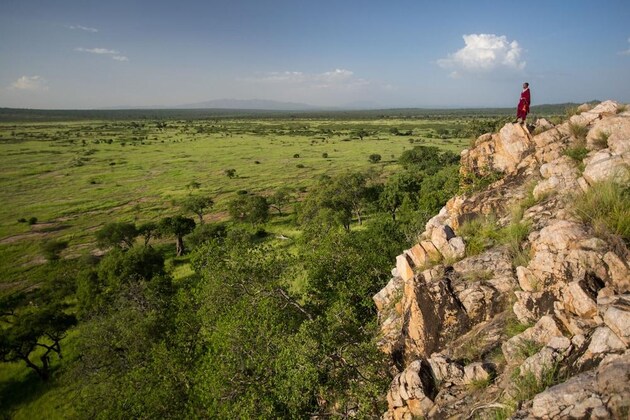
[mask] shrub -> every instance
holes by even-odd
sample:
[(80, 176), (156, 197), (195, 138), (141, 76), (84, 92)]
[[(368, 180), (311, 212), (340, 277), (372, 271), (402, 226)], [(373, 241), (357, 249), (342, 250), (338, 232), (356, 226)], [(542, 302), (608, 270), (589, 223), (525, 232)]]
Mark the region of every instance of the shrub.
[(27, 223), (27, 220), (24, 218), (20, 218), (16, 221), (19, 223)]
[(620, 104), (617, 108), (617, 113), (622, 113), (628, 110), (628, 105), (626, 104)]
[(296, 154), (293, 155), (293, 158), (299, 158), (300, 156), (300, 155), (296, 153)]
[(237, 176), (236, 173), (236, 169), (231, 168), (229, 169), (224, 170), (224, 174), (229, 178), (233, 178)]
[(371, 154), (368, 159), (370, 163), (378, 163), (381, 159), (382, 158), (380, 154)]
[(611, 181), (606, 181), (594, 185), (585, 193), (576, 198), (574, 202), (574, 210), (577, 216), (581, 218), (584, 222), (591, 224), (599, 236), (606, 236), (611, 235), (620, 237), (627, 245), (630, 244), (630, 187), (621, 185)]
[(572, 147), (568, 148), (564, 151), (564, 155), (565, 155), (575, 160), (576, 162), (581, 163), (588, 153), (589, 152), (585, 145), (584, 141), (580, 140), (577, 144)]
[(460, 176), (460, 194), (468, 194), (482, 190), (503, 177), (502, 173), (489, 170), (487, 174), (479, 174), (470, 172), (464, 174)]
[(37, 223), (38, 221), (37, 217), (30, 217), (28, 220), (28, 224), (31, 225), (33, 225)]
[(608, 140), (610, 136), (610, 133), (603, 131), (599, 131), (597, 135), (593, 140), (593, 144), (598, 148), (601, 149), (608, 148)]
[(48, 261), (55, 261), (60, 259), (60, 255), (61, 251), (62, 251), (68, 247), (68, 242), (51, 239), (46, 241), (41, 244), (41, 249), (44, 256)]
[(298, 164), (297, 163), (296, 168), (301, 168), (299, 169), (305, 168), (305, 165), (303, 164)]
[(326, 158), (324, 159), (328, 158), (328, 153), (324, 152), (323, 154), (322, 152), (322, 158)]
[(569, 128), (570, 133), (574, 138), (578, 140), (585, 141), (587, 133), (588, 133), (588, 129), (586, 125), (575, 123), (571, 123), (570, 121), (568, 129)]
[(471, 256), (479, 254), (489, 248), (494, 244), (498, 234), (496, 224), (494, 217), (489, 217), (481, 218), (481, 217), (463, 223), (458, 230), (458, 234), (462, 237), (466, 245), (466, 252), (467, 256)]

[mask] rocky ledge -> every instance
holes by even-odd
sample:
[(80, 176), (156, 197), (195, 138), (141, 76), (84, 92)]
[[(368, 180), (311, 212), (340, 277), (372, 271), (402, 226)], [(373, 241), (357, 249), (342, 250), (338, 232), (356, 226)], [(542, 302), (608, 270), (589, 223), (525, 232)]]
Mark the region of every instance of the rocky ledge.
[[(613, 235), (607, 236), (575, 212), (575, 201), (602, 182), (614, 182), (627, 186), (630, 180), (630, 112), (616, 102), (606, 101), (592, 108), (581, 106), (582, 113), (557, 126), (540, 119), (532, 130), (518, 124), (506, 124), (498, 133), (481, 135), (471, 149), (461, 152), (462, 177), (480, 179), (491, 174), (500, 179), (482, 190), (454, 197), (429, 221), (414, 246), (397, 257), (391, 281), (373, 298), (379, 311), (381, 350), (390, 355), (396, 374), (387, 395), (388, 407), (383, 419), (440, 418), (627, 418), (630, 406), (630, 254), (626, 243)], [(494, 235), (477, 235), (482, 229), (490, 230)]]

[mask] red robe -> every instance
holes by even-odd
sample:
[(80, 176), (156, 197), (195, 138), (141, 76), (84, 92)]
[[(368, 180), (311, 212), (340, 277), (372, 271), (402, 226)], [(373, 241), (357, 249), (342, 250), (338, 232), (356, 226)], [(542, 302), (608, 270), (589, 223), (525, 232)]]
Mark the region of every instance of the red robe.
[(517, 117), (524, 121), (529, 111), (531, 99), (529, 87), (522, 91), (517, 109)]

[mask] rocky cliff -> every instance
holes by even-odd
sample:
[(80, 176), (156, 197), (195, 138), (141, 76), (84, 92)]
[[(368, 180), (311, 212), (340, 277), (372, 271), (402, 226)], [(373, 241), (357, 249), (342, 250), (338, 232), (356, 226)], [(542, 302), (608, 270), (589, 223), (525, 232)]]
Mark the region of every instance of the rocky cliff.
[(397, 372), (387, 395), (388, 407), (383, 419), (440, 418), (627, 418), (630, 410), (630, 257), (625, 241), (586, 219), (575, 209), (588, 192), (616, 182), (626, 188), (630, 180), (630, 111), (610, 100), (589, 109), (585, 106), (565, 123), (555, 126), (541, 119), (531, 131), (519, 124), (506, 124), (498, 133), (481, 135), (461, 156), (462, 179), (499, 179), (483, 189), (452, 198), (428, 223), (417, 244), (397, 257), (391, 280), (374, 298), (379, 312), (381, 350), (390, 355)]

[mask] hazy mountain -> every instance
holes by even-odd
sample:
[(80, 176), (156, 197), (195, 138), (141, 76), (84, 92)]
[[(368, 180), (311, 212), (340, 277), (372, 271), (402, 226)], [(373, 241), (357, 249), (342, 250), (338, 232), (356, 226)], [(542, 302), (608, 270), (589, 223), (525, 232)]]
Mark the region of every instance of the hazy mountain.
[(226, 109), (279, 110), (295, 111), (302, 110), (331, 109), (330, 108), (318, 107), (309, 104), (258, 99), (243, 100), (237, 99), (219, 99), (189, 104), (184, 104), (173, 107), (179, 109), (194, 109), (203, 108)]

